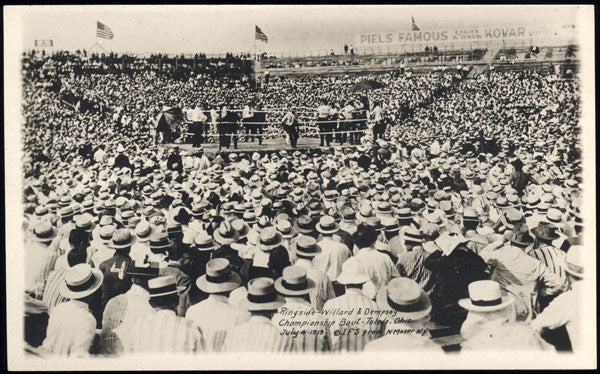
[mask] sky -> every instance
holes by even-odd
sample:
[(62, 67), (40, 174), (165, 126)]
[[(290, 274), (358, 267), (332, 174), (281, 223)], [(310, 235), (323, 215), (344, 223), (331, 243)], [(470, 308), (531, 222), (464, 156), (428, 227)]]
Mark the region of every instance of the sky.
[(202, 6), (44, 6), (22, 7), (21, 30), (24, 49), (33, 48), (34, 39), (53, 39), (55, 49), (89, 49), (96, 41), (96, 20), (110, 26), (115, 36), (113, 40), (102, 40), (102, 45), (106, 50), (118, 52), (204, 53), (251, 52), (254, 45), (254, 25), (258, 25), (269, 38), (269, 44), (257, 42), (262, 51), (288, 54), (321, 53), (333, 48), (339, 52), (345, 43), (354, 43), (355, 35), (361, 33), (411, 30), (411, 15), (421, 30), (472, 27), (577, 23), (577, 8), (573, 6), (491, 6), (487, 5), (449, 6), (420, 6), (400, 5), (394, 6), (340, 5), (316, 6), (299, 5), (279, 6), (206, 5)]

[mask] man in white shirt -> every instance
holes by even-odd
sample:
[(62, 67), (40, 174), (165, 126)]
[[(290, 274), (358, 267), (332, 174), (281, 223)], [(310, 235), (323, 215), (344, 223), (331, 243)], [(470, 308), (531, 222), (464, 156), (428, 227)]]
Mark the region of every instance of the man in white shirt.
[[(317, 109), (317, 122), (319, 133), (323, 133), (328, 131), (328, 123), (331, 107), (326, 104), (325, 100), (321, 100), (321, 105)], [(321, 134), (320, 137), (320, 146), (324, 146), (326, 142), (329, 147), (331, 140), (331, 134)]]
[(239, 287), (241, 283), (241, 279), (239, 275), (232, 271), (229, 260), (224, 258), (217, 258), (208, 262), (206, 266), (206, 274), (197, 279), (196, 284), (199, 289), (209, 295), (207, 299), (189, 307), (186, 313), (186, 318), (190, 319), (196, 322), (203, 332), (207, 351), (212, 352), (220, 352), (228, 330), (242, 323), (247, 322), (250, 318), (250, 314), (235, 308), (228, 303), (228, 299), (230, 292)]
[(104, 150), (102, 145), (99, 145), (98, 148), (94, 154), (93, 158), (96, 163), (102, 164), (106, 163), (107, 159), (107, 154)]
[(309, 293), (310, 301), (313, 308), (317, 311), (321, 311), (325, 302), (335, 297), (335, 293), (332, 282), (327, 274), (315, 267), (313, 260), (321, 251), (314, 238), (306, 235), (299, 235), (294, 244), (294, 253), (297, 259), (293, 265), (305, 269), (308, 278), (314, 282), (315, 286)]
[[(377, 250), (374, 246), (377, 239), (378, 233), (373, 227), (365, 225), (361, 225), (353, 236), (358, 251), (355, 258), (363, 265), (365, 270), (370, 277), (375, 287), (375, 291), (379, 291), (383, 287), (385, 287), (392, 278), (399, 276), (399, 272), (388, 255)], [(375, 299), (375, 294), (365, 295)]]
[[(368, 310), (377, 312), (379, 308), (375, 302), (363, 294), (364, 286), (370, 283), (370, 277), (356, 258), (351, 258), (344, 263), (342, 272), (340, 273), (338, 281), (346, 287), (343, 295), (325, 302), (323, 313), (331, 324), (329, 328), (330, 348), (331, 352), (361, 352), (369, 342), (380, 337), (382, 333), (382, 326), (378, 317), (372, 318), (372, 323), (368, 323), (368, 316), (363, 313)], [(340, 314), (336, 311), (346, 311)]]
[(378, 138), (383, 138), (385, 131), (385, 123), (383, 117), (383, 110), (381, 107), (380, 102), (376, 101), (374, 104), (375, 106), (371, 112), (371, 117), (374, 123), (373, 128), (373, 139), (374, 143)]
[(190, 117), (192, 133), (193, 133), (192, 143), (194, 148), (200, 147), (203, 139), (204, 128), (204, 124), (208, 117), (203, 113), (202, 108), (198, 105), (196, 105), (195, 108), (190, 111)]
[(327, 274), (332, 281), (335, 281), (340, 273), (341, 273), (342, 265), (351, 255), (350, 249), (342, 243), (334, 240), (333, 235), (339, 230), (339, 226), (331, 216), (325, 216), (320, 219), (316, 226), (317, 231), (322, 234), (322, 238), (317, 244), (321, 249), (322, 253), (316, 256), (313, 260), (313, 262), (317, 268)]
[(490, 279), (499, 283), (501, 288), (513, 295), (515, 299), (515, 309), (517, 313), (517, 320), (531, 321), (532, 316), (534, 296), (537, 295), (539, 286), (543, 284), (545, 293), (549, 295), (555, 295), (563, 291), (566, 286), (563, 281), (544, 264), (535, 258), (526, 254), (521, 247), (522, 233), (515, 233), (511, 239), (510, 243), (504, 243), (503, 239), (494, 242), (479, 251), (478, 255), (488, 264), (492, 266), (492, 274)]
[(246, 133), (248, 137), (247, 141), (254, 142), (254, 137), (249, 134), (255, 133), (256, 125), (253, 123), (246, 123), (249, 122), (253, 122), (254, 116), (254, 109), (250, 101), (244, 107), (242, 113), (242, 126), (246, 129)]
[[(327, 328), (325, 316), (315, 311), (310, 302), (309, 293), (315, 287), (315, 283), (308, 277), (306, 270), (301, 267), (295, 266), (289, 266), (284, 269), (281, 277), (275, 281), (275, 288), (279, 294), (283, 295), (285, 299), (285, 305), (279, 308), (277, 313), (271, 319), (272, 324), (278, 327), (282, 335), (290, 335), (294, 341), (295, 352), (303, 353), (324, 352), (328, 351), (328, 345), (329, 341), (328, 337), (329, 329)], [(303, 326), (294, 325), (298, 322), (307, 323)], [(290, 327), (290, 321), (294, 324)]]
[[(340, 122), (339, 131), (353, 131), (358, 127), (354, 126), (355, 122), (352, 122), (353, 116), (354, 107), (351, 105), (351, 101), (348, 101), (345, 106), (341, 109), (341, 113), (344, 121)], [(355, 135), (359, 133), (342, 133), (341, 136), (341, 144), (345, 143), (349, 139), (351, 145), (358, 144), (359, 137)]]
[(435, 140), (434, 140), (430, 146), (430, 151), (429, 153), (433, 156), (437, 156), (440, 154), (441, 150), (440, 144), (439, 143), (437, 139)]

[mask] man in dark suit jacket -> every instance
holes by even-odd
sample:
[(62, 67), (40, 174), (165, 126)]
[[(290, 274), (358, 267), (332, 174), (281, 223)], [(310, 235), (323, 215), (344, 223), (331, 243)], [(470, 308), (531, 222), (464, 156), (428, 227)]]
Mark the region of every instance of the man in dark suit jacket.
[(183, 170), (182, 159), (179, 153), (179, 146), (178, 148), (177, 146), (173, 148), (173, 151), (169, 156), (167, 160), (167, 168), (170, 170), (175, 171), (175, 170), (179, 172), (179, 174), (182, 174)]
[(124, 154), (125, 149), (124, 148), (120, 143), (117, 148), (117, 152), (118, 154), (115, 159), (113, 167), (116, 168), (130, 168), (133, 174), (133, 168), (127, 155)]
[(99, 267), (104, 276), (102, 286), (102, 311), (109, 300), (116, 296), (127, 292), (130, 288), (132, 283), (130, 278), (125, 274), (132, 261), (129, 255), (130, 250), (134, 240), (129, 229), (118, 229), (113, 235), (110, 245), (115, 251), (113, 257), (101, 263)]

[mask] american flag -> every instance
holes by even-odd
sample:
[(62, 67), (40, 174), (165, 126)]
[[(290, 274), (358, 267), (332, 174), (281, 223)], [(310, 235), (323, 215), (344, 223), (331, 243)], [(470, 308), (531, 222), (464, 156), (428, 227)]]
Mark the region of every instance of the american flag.
[(111, 29), (107, 26), (97, 21), (97, 37), (107, 39), (113, 39), (114, 35)]
[(412, 31), (418, 31), (420, 30), (416, 24), (414, 19), (415, 18), (411, 16), (412, 20)]
[(268, 37), (262, 31), (259, 27), (255, 25), (255, 39), (258, 40), (268, 43)]

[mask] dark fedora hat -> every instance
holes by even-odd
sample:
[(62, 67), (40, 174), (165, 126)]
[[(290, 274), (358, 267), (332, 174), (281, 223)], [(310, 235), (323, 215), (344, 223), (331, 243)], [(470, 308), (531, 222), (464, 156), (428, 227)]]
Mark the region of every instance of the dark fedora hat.
[(531, 230), (534, 235), (539, 239), (546, 240), (554, 240), (559, 238), (561, 236), (557, 232), (557, 227), (554, 225), (547, 222), (540, 222), (537, 227), (536, 227)]
[(530, 235), (528, 231), (521, 231), (519, 232), (514, 232), (512, 236), (510, 238), (510, 242), (514, 245), (518, 247), (524, 248), (530, 245), (534, 242), (534, 238)]

